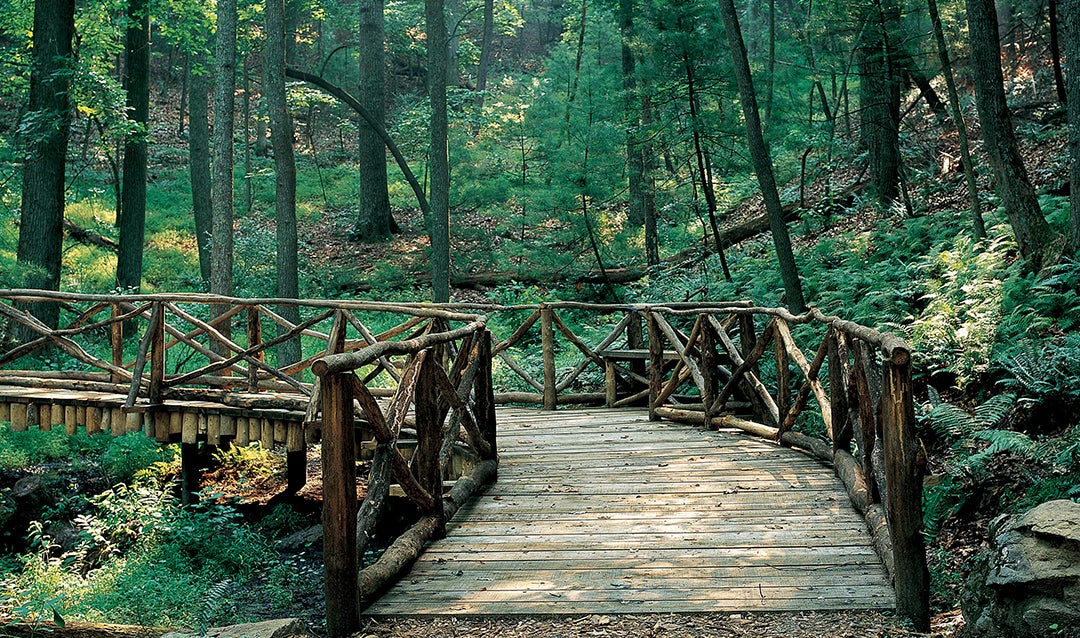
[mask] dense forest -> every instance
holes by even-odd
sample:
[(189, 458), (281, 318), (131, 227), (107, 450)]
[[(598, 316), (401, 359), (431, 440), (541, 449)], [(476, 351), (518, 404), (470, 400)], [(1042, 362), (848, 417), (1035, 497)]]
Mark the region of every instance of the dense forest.
[[(0, 10), (0, 287), (89, 292), (206, 292), (237, 297), (522, 303), (557, 299), (608, 302), (752, 300), (801, 312), (810, 307), (903, 335), (914, 351), (921, 434), (929, 453), (924, 519), (937, 613), (955, 610), (987, 544), (989, 520), (1057, 499), (1080, 500), (1080, 193), (1080, 42), (1079, 0), (356, 0), (7, 0)], [(119, 619), (121, 594), (65, 592), (64, 566), (50, 563), (48, 545), (3, 558), (2, 573), (21, 573), (0, 594), (0, 612), (58, 609), (88, 618), (157, 623), (187, 621), (207, 610), (143, 610)], [(12, 468), (30, 459), (19, 442), (2, 439), (0, 467)], [(39, 303), (38, 319), (54, 328), (64, 307)], [(281, 590), (293, 585), (288, 565), (267, 569)], [(123, 490), (98, 498), (119, 521)], [(214, 518), (235, 526), (231, 514), (210, 510), (169, 516)], [(112, 573), (117, 591), (140, 580), (116, 567)], [(160, 451), (139, 448), (131, 456), (161, 462)], [(143, 493), (138, 517), (153, 517)]]

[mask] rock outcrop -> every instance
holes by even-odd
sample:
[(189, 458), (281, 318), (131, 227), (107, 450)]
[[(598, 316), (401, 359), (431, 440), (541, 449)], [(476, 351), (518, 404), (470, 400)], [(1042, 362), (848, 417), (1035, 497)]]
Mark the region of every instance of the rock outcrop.
[(964, 611), (968, 624), (968, 635), (972, 638), (1038, 638), (1049, 637), (1080, 638), (1080, 504), (1065, 499), (1042, 504), (1018, 517), (996, 519), (992, 525), (992, 553), (985, 577), (965, 603)]

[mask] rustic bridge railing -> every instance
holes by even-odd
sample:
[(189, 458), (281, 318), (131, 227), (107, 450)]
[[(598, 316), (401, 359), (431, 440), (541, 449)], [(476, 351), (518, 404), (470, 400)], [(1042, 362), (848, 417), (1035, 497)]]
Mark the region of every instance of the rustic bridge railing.
[[(896, 585), (898, 612), (923, 627), (928, 621), (928, 581), (921, 527), (922, 455), (915, 434), (909, 348), (902, 339), (814, 311), (796, 316), (782, 309), (756, 307), (749, 303), (603, 305), (566, 302), (518, 306), (394, 304), (342, 301), (245, 300), (196, 295), (97, 296), (31, 291), (0, 291), (0, 385), (104, 393), (113, 398), (100, 413), (92, 399), (0, 397), (0, 421), (11, 419), (13, 429), (64, 424), (67, 429), (142, 431), (161, 440), (286, 444), (299, 482), (305, 438), (322, 426), (327, 480), (341, 482), (352, 450), (350, 418), (374, 441), (378, 472), (370, 476), (369, 497), (394, 480), (425, 515), (388, 556), (347, 589), (369, 597), (400, 569), (461, 501), (459, 492), (441, 500), (430, 451), (437, 446), (442, 476), (478, 474), (454, 484), (469, 487), (493, 476), (496, 457), (493, 403), (533, 404), (551, 410), (562, 404), (646, 405), (652, 417), (737, 429), (801, 449), (833, 465), (867, 524)], [(35, 303), (60, 303), (69, 319), (61, 329), (49, 330), (25, 311)], [(361, 506), (359, 535), (340, 527), (344, 545), (363, 548), (365, 531), (381, 506), (378, 498)], [(298, 337), (303, 345), (298, 362), (278, 361), (275, 346)], [(417, 450), (409, 462), (397, 443), (401, 435), (415, 436)], [(28, 370), (6, 370), (22, 363), (46, 346), (54, 346)], [(186, 412), (176, 406), (200, 400), (220, 407)], [(281, 306), (300, 306), (300, 322), (283, 319)], [(327, 576), (353, 571), (348, 564), (335, 566), (328, 550)], [(333, 612), (342, 622), (357, 609), (353, 606)], [(455, 471), (446, 469), (447, 459), (456, 459)], [(391, 400), (381, 409), (374, 398)], [(227, 327), (239, 323), (235, 338)]]

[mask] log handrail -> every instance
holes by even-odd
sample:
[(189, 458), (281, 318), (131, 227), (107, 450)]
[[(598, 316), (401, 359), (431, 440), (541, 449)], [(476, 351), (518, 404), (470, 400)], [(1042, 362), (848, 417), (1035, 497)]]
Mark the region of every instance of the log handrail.
[[(73, 360), (70, 378), (50, 377), (49, 386), (125, 388), (132, 410), (198, 390), (181, 384), (260, 391), (271, 387), (312, 396), (304, 422), (322, 423), (326, 437), (328, 418), (355, 419), (354, 410), (339, 405), (346, 393), (358, 402), (364, 422), (389, 427), (389, 436), (377, 436), (375, 459), (386, 459), (386, 482), (396, 478), (426, 515), (423, 530), (441, 530), (437, 500), (447, 513), (462, 502), (439, 495), (431, 470), (406, 461), (395, 445), (411, 405), (419, 420), (447, 422), (446, 435), (425, 444), (442, 461), (457, 444), (469, 450), (492, 475), (496, 454), (493, 407), (496, 401), (539, 404), (548, 409), (588, 402), (617, 406), (645, 402), (653, 419), (666, 418), (717, 427), (732, 427), (802, 449), (835, 467), (856, 507), (864, 515), (896, 583), (899, 609), (912, 618), (926, 614), (927, 579), (920, 526), (922, 457), (916, 436), (912, 402), (910, 347), (902, 338), (813, 309), (801, 314), (746, 302), (631, 304), (552, 302), (522, 305), (389, 303), (341, 300), (242, 299), (209, 295), (92, 295), (29, 290), (0, 290), (0, 320), (31, 335), (28, 341), (0, 343), (0, 366), (11, 367), (40, 348), (53, 346)], [(306, 351), (299, 362), (280, 370), (259, 356), (279, 340), (303, 335)], [(53, 331), (25, 310), (36, 302), (59, 302), (75, 313), (69, 324)], [(228, 340), (219, 323), (246, 311), (250, 329)], [(303, 319), (298, 323), (284, 320), (269, 306), (300, 305)], [(123, 337), (140, 337), (137, 356), (125, 364)], [(228, 306), (215, 321), (205, 319), (209, 305)], [(380, 417), (374, 397), (396, 396)], [(264, 340), (260, 317), (277, 333)], [(368, 316), (390, 317), (392, 325), (371, 323)], [(105, 332), (111, 356), (98, 356)], [(540, 343), (540, 357), (527, 351)], [(6, 377), (22, 383), (15, 369)], [(640, 327), (642, 317), (648, 330), (643, 340)], [(391, 388), (367, 387), (374, 380)], [(501, 332), (493, 345), (490, 329)], [(333, 329), (322, 323), (335, 316)], [(166, 364), (179, 368), (167, 375)]]

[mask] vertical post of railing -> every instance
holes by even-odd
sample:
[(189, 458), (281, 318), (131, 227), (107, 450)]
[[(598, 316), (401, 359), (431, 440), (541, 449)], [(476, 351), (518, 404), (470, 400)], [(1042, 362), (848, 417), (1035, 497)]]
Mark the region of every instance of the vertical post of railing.
[(492, 337), (490, 331), (484, 329), (479, 334), (479, 367), (475, 382), (475, 402), (476, 416), (479, 421), (478, 426), (481, 434), (490, 447), (491, 453), (490, 460), (497, 460), (497, 429), (492, 372)]
[(443, 515), (443, 502), (442, 467), (440, 463), (440, 451), (442, 440), (442, 416), (436, 367), (441, 365), (441, 359), (433, 349), (423, 361), (418, 372), (414, 399), (417, 436), (417, 444), (414, 462), (415, 471), (418, 482), (433, 498), (433, 509), (422, 514), (435, 517), (439, 521), (434, 537), (440, 538), (445, 535), (445, 519)]
[[(355, 473), (354, 427), (352, 386), (348, 377), (352, 372), (326, 374), (322, 377), (323, 423), (322, 449), (323, 481), (324, 574), (327, 632), (331, 638), (347, 636), (355, 632), (359, 627), (357, 592), (356, 518), (357, 500)], [(340, 351), (344, 344), (344, 330), (337, 335), (337, 343), (330, 343), (330, 350)]]
[(653, 421), (661, 420), (656, 413), (656, 408), (660, 407), (657, 402), (658, 397), (660, 396), (663, 384), (663, 346), (661, 330), (652, 310), (646, 310), (649, 358), (649, 419)]
[(916, 434), (912, 389), (910, 354), (907, 350), (898, 348), (886, 355), (883, 367), (883, 392), (882, 403), (883, 441), (888, 491), (886, 504), (895, 565), (894, 579), (898, 614), (911, 622), (918, 631), (929, 632), (929, 575), (926, 563), (925, 542), (922, 533), (922, 498), (924, 461)]
[(718, 336), (709, 320), (709, 316), (703, 313), (699, 315), (697, 320), (700, 324), (701, 336), (701, 359), (699, 363), (699, 368), (705, 383), (703, 388), (702, 399), (704, 411), (704, 421), (706, 428), (710, 428), (711, 420), (714, 415), (715, 401), (719, 387), (717, 371), (719, 357), (716, 346)]
[[(637, 310), (630, 310), (631, 316), (626, 328), (627, 344), (628, 349), (633, 350), (641, 350), (645, 348), (645, 342), (643, 332), (642, 318), (640, 314)], [(632, 372), (643, 377), (646, 375), (646, 362), (642, 359), (633, 359), (628, 363)]]
[(791, 376), (789, 368), (788, 354), (779, 329), (774, 332), (775, 355), (777, 374), (777, 386), (776, 401), (781, 424), (791, 407)]
[[(111, 317), (113, 321), (110, 326), (110, 340), (112, 359), (112, 364), (117, 368), (123, 368), (123, 324), (117, 319), (122, 313), (119, 303), (115, 303), (111, 305)], [(123, 377), (115, 371), (111, 373), (111, 382), (118, 384), (123, 382)]]
[(827, 348), (831, 420), (831, 432), (828, 433), (834, 450), (850, 451), (850, 446), (852, 438), (852, 425), (850, 417), (848, 397), (848, 381), (846, 371), (848, 367), (848, 351), (845, 334), (831, 328), (827, 336), (828, 342)]
[[(260, 314), (257, 307), (251, 305), (247, 310), (247, 326), (248, 348), (252, 349), (262, 344), (262, 331), (260, 318)], [(255, 393), (259, 391), (258, 378), (258, 367), (249, 362), (248, 373), (248, 392)], [(260, 361), (264, 361), (264, 352), (262, 351), (253, 356)]]
[(541, 327), (543, 370), (543, 410), (555, 410), (557, 405), (556, 371), (555, 362), (553, 310), (550, 306), (543, 304), (541, 308)]
[[(740, 314), (739, 317), (740, 348), (741, 354), (744, 360), (748, 358), (752, 352), (756, 343), (757, 338), (753, 314)], [(760, 422), (769, 422), (764, 416), (765, 411), (761, 402), (754, 393), (750, 393), (752, 409), (755, 416)], [(759, 371), (755, 365), (748, 370), (760, 376)]]
[(150, 344), (151, 354), (151, 373), (149, 383), (149, 403), (156, 406), (161, 404), (165, 372), (165, 332), (164, 327), (165, 321), (163, 304), (154, 301), (155, 307), (151, 315), (152, 324), (148, 329), (153, 331), (153, 337)]

